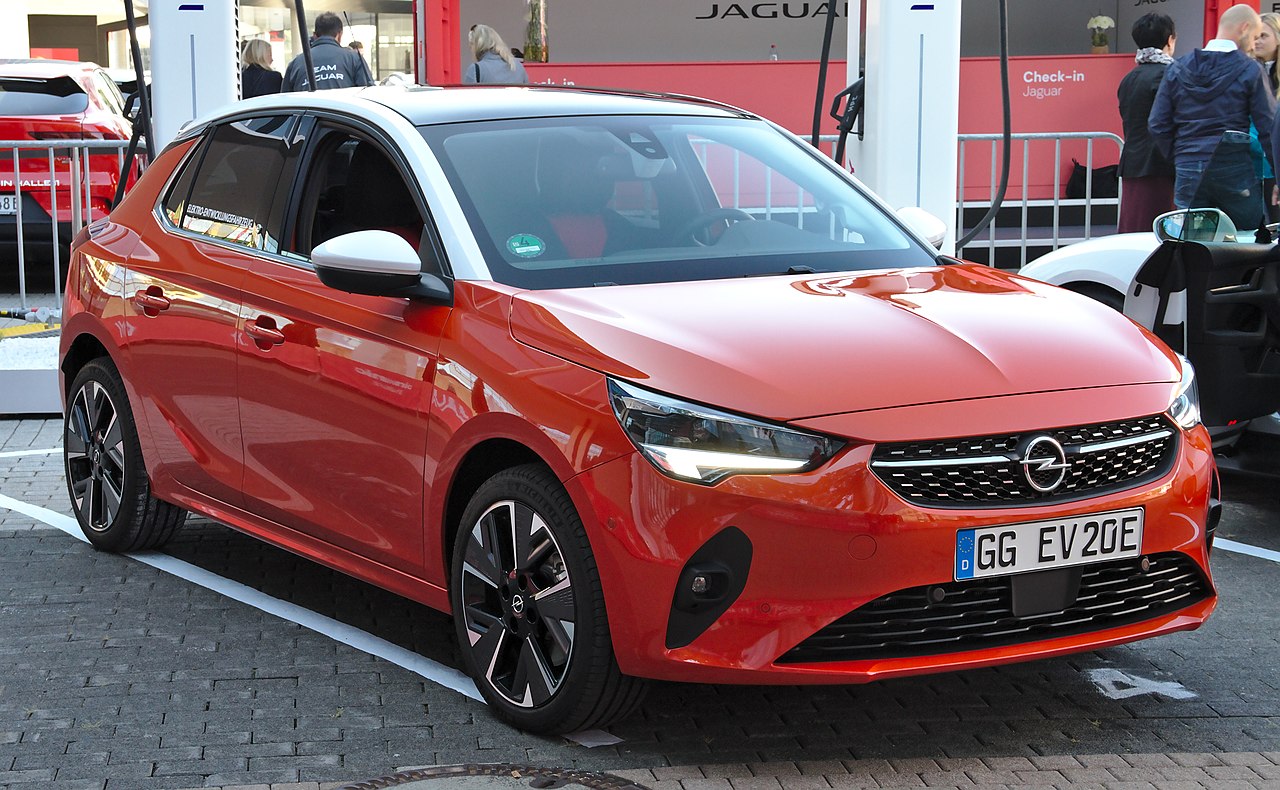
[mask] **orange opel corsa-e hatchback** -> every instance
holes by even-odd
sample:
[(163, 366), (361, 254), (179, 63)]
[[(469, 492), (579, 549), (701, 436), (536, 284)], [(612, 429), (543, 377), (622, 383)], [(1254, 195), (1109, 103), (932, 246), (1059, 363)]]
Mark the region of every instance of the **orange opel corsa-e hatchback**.
[(241, 102), (188, 126), (148, 169), (122, 205), (76, 238), (62, 331), (66, 474), (78, 521), (95, 547), (119, 552), (161, 546), (193, 511), (454, 616), (463, 662), (496, 714), (530, 731), (573, 731), (617, 720), (636, 705), (647, 679), (720, 683), (848, 683), (1056, 656), (1199, 627), (1217, 601), (1207, 562), (1219, 509), (1215, 468), (1190, 366), (1126, 318), (1082, 296), (942, 255), (831, 160), (763, 119), (714, 102), (586, 90), (411, 87), (287, 94)]

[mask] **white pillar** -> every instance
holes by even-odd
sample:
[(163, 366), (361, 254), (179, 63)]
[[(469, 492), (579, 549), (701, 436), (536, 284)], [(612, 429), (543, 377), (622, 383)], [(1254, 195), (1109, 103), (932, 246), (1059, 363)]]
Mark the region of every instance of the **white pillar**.
[[(865, 138), (860, 146), (849, 146), (857, 175), (893, 207), (919, 206), (945, 222), (948, 230), (941, 251), (950, 254), (956, 249), (957, 151), (961, 0), (933, 0), (929, 3), (904, 0), (867, 0)], [(853, 3), (850, 3), (850, 42), (856, 39)]]
[(28, 17), (31, 11), (28, 0), (8, 0), (4, 3), (5, 9), (6, 24), (0, 26), (0, 58), (30, 58), (30, 47)]
[(149, 7), (153, 117), (156, 150), (160, 149), (174, 137), (182, 124), (237, 100), (239, 81), (236, 0), (151, 0)]

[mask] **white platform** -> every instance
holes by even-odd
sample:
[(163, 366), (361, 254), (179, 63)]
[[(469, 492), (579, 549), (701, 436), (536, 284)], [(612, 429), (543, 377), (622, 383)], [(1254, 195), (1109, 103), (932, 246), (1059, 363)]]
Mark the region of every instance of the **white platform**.
[(61, 405), (58, 378), (58, 337), (19, 337), (0, 338), (0, 415), (61, 414)]

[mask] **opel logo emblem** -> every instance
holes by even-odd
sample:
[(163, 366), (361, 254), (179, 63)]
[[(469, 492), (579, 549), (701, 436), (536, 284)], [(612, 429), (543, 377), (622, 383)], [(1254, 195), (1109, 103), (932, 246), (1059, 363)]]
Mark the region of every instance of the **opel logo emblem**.
[(1067, 461), (1065, 452), (1061, 444), (1051, 436), (1041, 435), (1031, 440), (1023, 454), (1021, 463), (1026, 480), (1033, 489), (1041, 493), (1050, 493), (1056, 490), (1063, 482), (1070, 465)]
[(517, 616), (522, 615), (525, 607), (525, 603), (524, 598), (520, 595), (515, 595), (512, 599), (511, 604), (512, 612)]

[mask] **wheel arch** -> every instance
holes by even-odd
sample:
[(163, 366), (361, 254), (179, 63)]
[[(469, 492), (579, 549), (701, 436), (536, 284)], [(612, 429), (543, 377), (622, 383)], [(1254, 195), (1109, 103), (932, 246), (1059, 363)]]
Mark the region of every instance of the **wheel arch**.
[(1063, 283), (1060, 287), (1088, 297), (1118, 311), (1123, 312), (1125, 293), (1112, 287), (1108, 284), (1095, 281), (1072, 281), (1074, 282)]
[(107, 359), (119, 372), (139, 436), (148, 473), (154, 483), (159, 470), (148, 418), (144, 408), (143, 394), (135, 386), (131, 376), (130, 361), (127, 351), (115, 343), (117, 338), (98, 322), (84, 313), (74, 315), (64, 323), (59, 365), (60, 391), (63, 401), (64, 413), (71, 395), (70, 389), (76, 377), (85, 366), (96, 359)]
[(527, 445), (510, 438), (491, 438), (479, 442), (470, 448), (458, 463), (448, 486), (448, 490), (444, 500), (441, 522), (439, 551), (443, 562), (440, 571), (447, 587), (449, 583), (449, 574), (456, 537), (461, 526), (462, 515), (478, 488), (487, 480), (503, 470), (532, 463), (540, 464), (556, 475), (556, 470), (540, 455)]
[(111, 356), (105, 345), (94, 335), (87, 333), (82, 333), (69, 344), (64, 354), (59, 366), (63, 376), (62, 388), (64, 397), (69, 395), (69, 388), (76, 375), (87, 364), (97, 358)]

